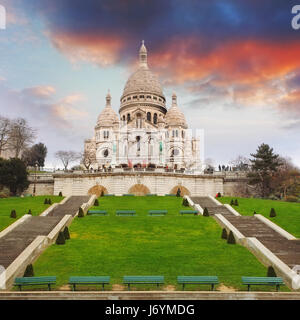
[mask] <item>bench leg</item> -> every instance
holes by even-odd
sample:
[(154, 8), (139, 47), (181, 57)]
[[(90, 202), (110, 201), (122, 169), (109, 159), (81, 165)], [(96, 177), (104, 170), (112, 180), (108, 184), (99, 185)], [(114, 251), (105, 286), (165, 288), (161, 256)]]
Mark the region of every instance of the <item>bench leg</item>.
[(276, 291), (278, 292), (280, 289), (280, 285), (276, 285)]
[(104, 282), (102, 285), (102, 291), (104, 291)]
[(184, 291), (185, 285), (184, 283), (182, 286), (183, 291)]
[(51, 284), (48, 284), (48, 291), (51, 291)]
[(22, 291), (22, 286), (21, 285), (17, 286), (19, 287), (19, 291)]
[(214, 291), (214, 284), (211, 284), (211, 291)]
[(74, 283), (72, 286), (72, 291), (75, 291), (76, 289), (76, 285)]
[(248, 285), (248, 291), (250, 291), (250, 285)]
[(128, 291), (130, 291), (130, 284), (128, 284)]
[(157, 288), (159, 288), (159, 284), (157, 282)]

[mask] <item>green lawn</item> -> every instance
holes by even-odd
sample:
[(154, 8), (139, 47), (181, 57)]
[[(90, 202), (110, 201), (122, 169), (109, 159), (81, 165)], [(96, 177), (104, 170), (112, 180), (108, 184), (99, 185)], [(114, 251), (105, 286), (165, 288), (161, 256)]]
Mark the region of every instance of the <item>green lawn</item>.
[[(241, 286), (241, 276), (266, 276), (266, 268), (245, 248), (239, 245), (229, 245), (226, 241), (221, 239), (221, 228), (212, 217), (179, 215), (179, 210), (186, 208), (181, 206), (182, 198), (168, 197), (105, 197), (99, 198), (100, 206), (92, 208), (105, 210), (109, 211), (109, 216), (87, 216), (83, 218), (75, 218), (70, 228), (71, 240), (67, 241), (65, 245), (53, 245), (44, 252), (34, 265), (35, 276), (56, 275), (58, 282), (58, 288), (67, 284), (70, 276), (110, 275), (112, 284), (122, 284), (123, 275), (164, 275), (166, 284), (176, 286), (176, 290), (182, 288), (176, 285), (176, 278), (180, 275), (217, 275), (223, 284), (234, 287), (240, 290), (246, 290), (245, 286)], [(115, 209), (134, 209), (138, 212), (136, 217), (125, 217), (115, 216)], [(168, 215), (163, 217), (155, 217), (146, 215), (149, 209), (168, 209)], [(209, 286), (197, 286), (191, 285), (186, 289), (197, 290), (209, 290)], [(155, 286), (140, 285), (135, 288), (141, 290), (154, 290)], [(260, 286), (258, 290), (271, 290)]]
[[(0, 231), (1, 231), (14, 222), (18, 219), (22, 217), (23, 215), (28, 213), (29, 209), (31, 209), (33, 215), (35, 216), (40, 214), (51, 205), (44, 204), (44, 198), (50, 198), (53, 203), (62, 201), (63, 197), (55, 196), (37, 196), (35, 197), (23, 197), (25, 198), (17, 197), (13, 197), (0, 199)], [(12, 209), (15, 209), (17, 214), (17, 219), (10, 218), (10, 214)]]
[[(240, 206), (233, 206), (234, 209), (243, 215), (253, 215), (254, 210), (255, 211), (269, 219), (296, 237), (300, 239), (300, 203), (295, 203), (273, 200), (268, 200), (252, 198), (237, 198)], [(230, 204), (231, 199), (237, 199), (230, 197), (222, 197), (217, 199), (224, 204), (226, 203)], [(275, 209), (277, 215), (273, 218), (270, 218), (269, 215), (271, 208)]]

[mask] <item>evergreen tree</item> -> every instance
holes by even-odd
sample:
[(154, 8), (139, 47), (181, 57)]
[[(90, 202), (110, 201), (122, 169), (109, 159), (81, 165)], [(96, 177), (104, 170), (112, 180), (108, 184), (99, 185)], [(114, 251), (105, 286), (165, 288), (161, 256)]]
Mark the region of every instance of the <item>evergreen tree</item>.
[(63, 196), (61, 191), (60, 193), (59, 191), (59, 197), (62, 197)]
[(179, 187), (177, 190), (176, 197), (180, 197), (181, 195), (181, 191)]
[(222, 232), (221, 238), (223, 239), (227, 239), (228, 237), (227, 232), (225, 228), (224, 229), (223, 227)]
[(98, 199), (95, 199), (94, 206), (99, 206), (99, 203)]
[(228, 236), (227, 243), (230, 244), (235, 244), (236, 242), (233, 234), (231, 230)]
[(209, 216), (209, 212), (207, 208), (205, 207), (203, 212), (203, 216), (208, 217)]
[(271, 266), (269, 266), (267, 272), (267, 277), (277, 277), (276, 273), (273, 267)]
[(59, 245), (64, 245), (65, 243), (65, 239), (64, 232), (60, 231), (58, 236), (56, 240), (56, 244)]
[(34, 265), (31, 264), (27, 265), (27, 266), (23, 276), (26, 277), (34, 277), (34, 271), (33, 266)]
[(234, 201), (235, 200), (231, 199), (230, 204), (232, 207), (234, 205)]
[(78, 217), (81, 218), (85, 217), (84, 216), (84, 212), (82, 208), (80, 206), (79, 208)]
[(48, 199), (46, 198), (45, 197), (44, 204), (48, 204)]
[(238, 200), (236, 199), (235, 198), (234, 204), (235, 206), (239, 206)]
[(258, 186), (262, 197), (267, 197), (272, 191), (271, 183), (274, 176), (278, 170), (281, 165), (278, 154), (274, 154), (273, 149), (267, 144), (262, 143), (258, 148), (255, 154), (250, 155), (255, 159), (250, 159), (252, 164), (251, 171), (248, 175), (249, 179), (249, 184)]
[(16, 218), (17, 217), (16, 210), (13, 209), (10, 214), (11, 219), (12, 218)]
[(48, 200), (48, 204), (50, 204), (51, 206), (52, 202), (50, 198)]
[(268, 216), (272, 217), (276, 217), (276, 212), (274, 208), (271, 208), (270, 213), (270, 215)]
[(65, 240), (69, 240), (70, 239), (70, 235), (68, 227), (65, 227), (63, 232), (64, 234)]
[(32, 212), (30, 208), (27, 214), (32, 215)]

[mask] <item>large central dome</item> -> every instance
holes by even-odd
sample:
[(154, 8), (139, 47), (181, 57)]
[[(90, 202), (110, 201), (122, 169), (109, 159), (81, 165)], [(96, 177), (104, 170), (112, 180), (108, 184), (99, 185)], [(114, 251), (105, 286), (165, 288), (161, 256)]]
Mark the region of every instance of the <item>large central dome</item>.
[(146, 93), (155, 94), (159, 96), (164, 97), (163, 91), (158, 79), (153, 73), (149, 70), (147, 62), (147, 50), (143, 42), (139, 52), (139, 66), (138, 70), (131, 75), (126, 84), (124, 90), (123, 94), (121, 99), (126, 96), (131, 94), (138, 93)]

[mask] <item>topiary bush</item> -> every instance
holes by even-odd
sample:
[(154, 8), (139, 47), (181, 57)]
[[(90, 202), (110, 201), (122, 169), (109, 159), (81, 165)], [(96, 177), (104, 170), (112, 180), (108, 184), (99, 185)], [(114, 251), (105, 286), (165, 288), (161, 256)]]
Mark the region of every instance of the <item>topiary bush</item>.
[(13, 209), (10, 214), (10, 217), (13, 218), (17, 218), (16, 210)]
[(268, 216), (272, 217), (276, 217), (276, 212), (274, 208), (271, 208), (270, 213), (270, 215)]
[(209, 216), (209, 212), (207, 208), (205, 207), (203, 212), (203, 216), (208, 217)]
[(267, 272), (267, 277), (277, 277), (276, 273), (273, 267), (271, 266), (269, 266)]
[(63, 196), (61, 190), (59, 193), (59, 197), (62, 197)]
[(225, 228), (222, 229), (222, 233), (221, 237), (222, 239), (226, 239), (226, 241), (228, 237), (227, 232)]
[(253, 213), (253, 215), (257, 214), (255, 210)]
[(46, 198), (45, 197), (44, 204), (48, 204), (48, 199)]
[(235, 198), (234, 204), (235, 206), (239, 206), (238, 200), (236, 199)]
[(228, 236), (227, 243), (230, 244), (235, 244), (236, 242), (233, 234), (231, 230)]
[(176, 197), (180, 197), (181, 195), (181, 191), (179, 187), (177, 190)]
[(24, 273), (23, 277), (34, 277), (34, 271), (33, 266), (34, 265), (30, 264), (29, 265), (28, 264)]
[(101, 194), (100, 196), (103, 197), (104, 195), (104, 191), (102, 189)]
[(65, 243), (65, 239), (64, 232), (60, 231), (58, 236), (56, 240), (56, 244), (59, 245), (64, 245)]
[(70, 239), (70, 235), (68, 227), (65, 227), (63, 232), (64, 234), (64, 236), (65, 240), (69, 240)]
[(51, 206), (52, 202), (50, 198), (48, 200), (48, 204), (50, 204)]
[(235, 200), (231, 199), (230, 204), (232, 207), (234, 205), (234, 201)]
[(81, 218), (85, 217), (84, 216), (84, 212), (82, 208), (80, 206), (79, 208), (78, 217)]
[(220, 196), (221, 198), (221, 193), (219, 191), (217, 194), (218, 199)]
[(32, 215), (32, 212), (30, 208), (27, 214)]
[(185, 198), (184, 197), (182, 204), (183, 206), (188, 207), (189, 207), (189, 203), (187, 199)]
[(94, 206), (99, 206), (99, 203), (98, 199), (95, 199)]

